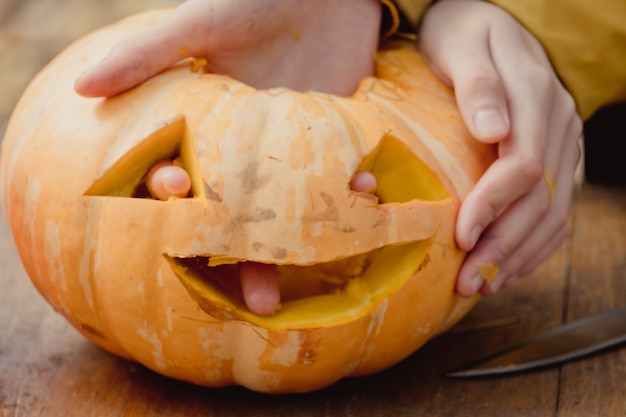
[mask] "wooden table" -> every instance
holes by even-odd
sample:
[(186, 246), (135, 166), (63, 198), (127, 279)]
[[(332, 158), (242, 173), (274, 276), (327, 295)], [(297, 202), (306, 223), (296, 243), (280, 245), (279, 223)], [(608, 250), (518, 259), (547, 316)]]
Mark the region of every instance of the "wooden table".
[[(626, 189), (584, 184), (576, 194), (570, 221), (570, 235), (565, 245), (535, 273), (492, 297), (483, 300), (463, 322), (395, 367), (373, 376), (342, 381), (322, 391), (301, 395), (271, 396), (254, 393), (241, 388), (207, 389), (168, 379), (106, 353), (88, 342), (47, 305), (31, 284), (21, 265), (4, 218), (0, 218), (0, 417), (65, 416), (201, 416), (216, 417), (253, 416), (364, 416), (499, 416), (617, 417), (626, 415), (626, 347), (557, 367), (520, 375), (474, 380), (449, 380), (441, 377), (442, 372), (468, 360), (486, 349), (517, 340), (575, 319), (626, 304)], [(84, 32), (147, 5), (140, 2), (116, 2), (41, 0), (0, 0), (0, 37), (0, 83), (0, 132), (4, 131), (9, 114), (26, 81), (61, 47)], [(56, 13), (58, 17), (52, 29), (42, 23), (41, 19), (52, 19)], [(77, 19), (69, 11), (71, 7), (80, 8), (83, 17)], [(26, 18), (38, 13), (38, 20)]]

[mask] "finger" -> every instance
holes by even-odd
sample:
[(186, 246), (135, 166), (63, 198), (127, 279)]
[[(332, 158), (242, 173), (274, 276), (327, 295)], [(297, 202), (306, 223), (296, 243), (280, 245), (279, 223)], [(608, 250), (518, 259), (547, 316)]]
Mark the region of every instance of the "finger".
[(464, 201), (459, 211), (456, 228), (456, 239), (459, 247), (467, 251), (472, 250), (483, 232), (505, 209), (535, 186), (541, 179), (543, 175), (543, 167), (541, 161), (533, 161), (532, 158), (541, 159), (539, 155), (531, 157), (513, 154), (502, 157), (495, 161), (484, 174)]
[(365, 171), (361, 171), (356, 173), (353, 177), (350, 182), (350, 188), (355, 191), (364, 193), (373, 194), (375, 193), (377, 186), (377, 181), (375, 177), (372, 173)]
[(494, 294), (502, 288), (509, 285), (534, 271), (537, 267), (551, 256), (563, 243), (567, 236), (567, 228), (563, 226), (557, 233), (556, 232), (544, 246), (535, 256), (530, 263), (525, 264), (523, 268), (516, 273), (511, 275), (505, 274), (499, 274), (493, 282), (485, 282), (479, 290), (480, 294), (484, 296), (489, 296)]
[(472, 26), (468, 23), (464, 31), (460, 31), (458, 35), (448, 33), (444, 36), (431, 36), (428, 43), (421, 44), (425, 58), (435, 73), (454, 88), (457, 103), (465, 123), (471, 133), (476, 139), (489, 143), (495, 143), (509, 134), (510, 126), (505, 90), (497, 70), (494, 64), (489, 43), (489, 28), (485, 25)]
[(197, 35), (193, 36), (191, 32), (196, 26), (194, 22), (193, 10), (184, 3), (171, 14), (163, 20), (132, 38), (116, 46), (100, 63), (83, 74), (76, 81), (74, 87), (77, 93), (86, 97), (110, 97), (125, 91), (137, 85), (182, 59), (196, 54), (199, 48), (197, 42), (190, 44), (190, 40), (202, 37)]
[[(462, 249), (471, 250), (482, 232), (502, 211), (516, 200), (527, 193), (544, 177), (544, 155), (548, 137), (548, 125), (554, 123), (560, 128), (566, 126), (566, 122), (550, 120), (555, 98), (555, 89), (558, 82), (550, 67), (545, 65), (542, 59), (522, 54), (522, 58), (506, 56), (505, 51), (498, 51), (497, 67), (507, 92), (510, 114), (513, 121), (510, 136), (498, 144), (499, 157), (489, 168), (463, 203), (459, 215), (456, 231), (457, 242)], [(508, 51), (523, 44), (525, 39), (519, 36), (500, 36), (493, 48)]]
[[(554, 172), (554, 187), (548, 183), (549, 177), (541, 182), (530, 192), (504, 212), (486, 232), (481, 241), (468, 257), (459, 275), (457, 286), (459, 293), (467, 296), (472, 295), (479, 289), (483, 295), (493, 294), (511, 278), (527, 273), (527, 264), (539, 265), (549, 254), (548, 250), (555, 250), (562, 241), (572, 196), (576, 167), (580, 154), (578, 139), (580, 134), (581, 124), (572, 104), (569, 111), (561, 112), (562, 108), (567, 107), (562, 98), (555, 107), (555, 113), (548, 136), (557, 138), (554, 145), (546, 149), (546, 162), (548, 172)], [(478, 266), (485, 263), (496, 265), (499, 271), (496, 280), (490, 283), (485, 283)], [(568, 102), (571, 97), (565, 93), (561, 94)]]
[(188, 173), (181, 167), (174, 165), (171, 160), (163, 160), (154, 165), (147, 174), (146, 179), (146, 185), (152, 196), (161, 200), (167, 200), (171, 197), (182, 198), (186, 197), (189, 193), (191, 189), (191, 179)]
[[(565, 138), (565, 146), (559, 156), (561, 160), (554, 181), (553, 202), (547, 215), (538, 226), (534, 227), (529, 235), (515, 251), (502, 263), (501, 270), (503, 276), (522, 276), (531, 272), (560, 246), (566, 237), (567, 222), (569, 215), (575, 184), (575, 173), (580, 157), (580, 152), (578, 141), (580, 124), (578, 120), (574, 120), (570, 125)], [(492, 292), (498, 289), (498, 285), (491, 285)]]
[(513, 275), (521, 277), (528, 275), (538, 267), (552, 255), (563, 243), (567, 237), (567, 227), (564, 226), (551, 236), (544, 246), (532, 257), (530, 261), (524, 263), (522, 267), (517, 274)]
[(543, 187), (536, 187), (532, 192), (509, 207), (485, 232), (475, 247), (468, 255), (459, 273), (457, 281), (457, 291), (464, 296), (471, 296), (477, 292), (489, 278), (481, 273), (481, 265), (493, 265), (499, 270), (495, 280), (492, 284), (495, 288), (509, 274), (502, 269), (503, 262), (516, 250), (528, 231), (537, 226), (545, 214), (549, 205), (550, 191), (547, 186), (542, 183)]
[(254, 313), (260, 315), (268, 315), (274, 312), (278, 307), (280, 300), (280, 294), (278, 282), (278, 273), (275, 265), (270, 265), (252, 262), (246, 262), (241, 264), (239, 270), (244, 300), (249, 309)]

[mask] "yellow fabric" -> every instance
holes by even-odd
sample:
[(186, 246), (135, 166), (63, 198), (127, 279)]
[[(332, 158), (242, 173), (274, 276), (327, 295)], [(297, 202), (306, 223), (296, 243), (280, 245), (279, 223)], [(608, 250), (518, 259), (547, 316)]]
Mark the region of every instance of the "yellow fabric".
[[(601, 2), (586, 0), (489, 0), (515, 16), (542, 43), (563, 83), (574, 97), (581, 117), (586, 120), (599, 108), (605, 105), (626, 100), (626, 0), (605, 0)], [(431, 0), (395, 0), (398, 9), (415, 28)]]
[(563, 82), (575, 99), (582, 119), (587, 119), (600, 107), (607, 104), (626, 100), (626, 0), (605, 0), (598, 2), (586, 0), (494, 0), (491, 2), (508, 11), (530, 30), (542, 43)]

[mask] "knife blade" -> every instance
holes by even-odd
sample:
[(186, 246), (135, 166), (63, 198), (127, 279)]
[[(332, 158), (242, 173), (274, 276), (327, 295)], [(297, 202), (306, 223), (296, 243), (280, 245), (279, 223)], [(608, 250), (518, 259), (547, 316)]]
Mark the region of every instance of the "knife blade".
[(543, 368), (593, 354), (626, 341), (626, 304), (624, 306), (562, 325), (554, 329), (543, 332), (522, 341), (497, 350), (472, 361), (466, 365), (446, 373), (444, 376), (451, 378), (463, 378), (492, 376), (519, 372), (537, 368)]

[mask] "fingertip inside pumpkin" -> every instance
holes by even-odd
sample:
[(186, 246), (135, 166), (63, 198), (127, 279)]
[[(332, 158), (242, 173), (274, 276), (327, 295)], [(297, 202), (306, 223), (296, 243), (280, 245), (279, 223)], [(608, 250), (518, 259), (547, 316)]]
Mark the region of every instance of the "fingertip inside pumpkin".
[(422, 200), (431, 201), (442, 200), (449, 197), (449, 193), (436, 175), (409, 147), (396, 137), (387, 133), (380, 141), (376, 148), (368, 155), (364, 159), (356, 172), (367, 172), (375, 178), (376, 189), (373, 193), (379, 200), (379, 204), (392, 203), (403, 203), (415, 200)]
[(205, 189), (195, 148), (193, 136), (184, 117), (179, 117), (152, 133), (124, 155), (93, 183), (85, 193), (86, 196), (111, 196), (137, 198), (157, 198), (147, 185), (146, 180), (153, 167), (165, 160), (169, 160), (173, 166), (183, 169), (189, 175), (190, 183), (190, 192), (185, 196), (205, 200)]
[(354, 320), (368, 313), (428, 263), (428, 253), (433, 242), (429, 239), (405, 244), (391, 245), (366, 253), (348, 257), (329, 262), (309, 265), (277, 265), (281, 306), (271, 315), (263, 316), (252, 313), (245, 305), (238, 273), (238, 263), (247, 262), (240, 259), (236, 264), (232, 258), (215, 256), (226, 261), (222, 264), (212, 260), (213, 256), (200, 256), (187, 258), (164, 255), (174, 273), (201, 309), (213, 317), (223, 320), (244, 320), (268, 329), (301, 328), (335, 325)]

